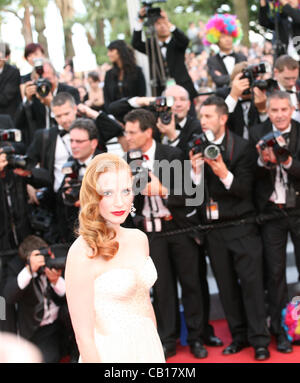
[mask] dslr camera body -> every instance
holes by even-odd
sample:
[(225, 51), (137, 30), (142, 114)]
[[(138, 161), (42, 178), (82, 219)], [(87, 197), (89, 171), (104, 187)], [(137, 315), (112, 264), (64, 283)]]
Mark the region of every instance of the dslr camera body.
[(163, 124), (168, 125), (171, 121), (172, 117), (172, 113), (171, 109), (174, 103), (174, 98), (171, 96), (167, 97), (156, 97), (154, 101), (150, 103), (150, 106), (154, 107), (155, 111), (157, 115), (161, 120)]
[[(70, 160), (63, 165), (62, 169), (62, 173), (71, 179), (69, 182), (70, 186), (63, 187), (63, 200), (65, 205), (70, 206), (74, 206), (75, 202), (78, 201), (79, 197), (80, 187), (81, 189), (82, 180), (79, 176), (79, 172), (80, 166), (77, 160)], [(67, 189), (69, 191), (66, 193)]]
[(188, 143), (189, 150), (192, 150), (194, 154), (201, 153), (203, 154), (205, 158), (212, 160), (214, 160), (218, 157), (221, 152), (219, 147), (211, 142), (214, 138), (214, 136), (212, 132), (211, 131), (207, 131), (207, 133), (195, 134), (192, 136), (192, 140)]
[(161, 10), (161, 8), (157, 7), (152, 7), (154, 3), (166, 3), (167, 0), (143, 0), (142, 3), (143, 7), (145, 7), (146, 11), (146, 13), (144, 17), (142, 18), (152, 19), (156, 20), (155, 19), (160, 16)]
[(38, 273), (41, 274), (44, 270), (45, 267), (52, 269), (53, 268), (57, 270), (62, 270), (65, 268), (67, 256), (61, 256), (56, 258), (52, 258), (51, 255), (51, 249), (46, 247), (44, 247), (39, 249), (39, 254), (37, 255), (41, 255), (44, 256), (45, 262), (45, 266), (39, 268)]
[(151, 181), (151, 178), (149, 174), (149, 170), (145, 161), (141, 150), (139, 149), (132, 149), (127, 152), (127, 161), (131, 169), (132, 174), (134, 177), (133, 190), (136, 195), (138, 192), (143, 190), (147, 184), (147, 183)]
[(16, 151), (14, 147), (10, 146), (6, 146), (2, 147), (2, 153), (5, 153), (7, 157), (8, 166), (12, 169), (21, 168), (19, 169), (29, 170), (28, 163), (28, 157), (29, 156), (16, 154)]
[(261, 90), (269, 90), (272, 86), (274, 84), (274, 80), (273, 79), (263, 80), (259, 80), (257, 79), (260, 74), (271, 73), (271, 68), (269, 64), (270, 63), (266, 63), (262, 62), (262, 63), (256, 65), (252, 65), (242, 70), (243, 76), (240, 78), (245, 78), (249, 80), (250, 87), (242, 93), (244, 94), (242, 95), (246, 95), (251, 93), (251, 89), (255, 87), (257, 87)]
[(34, 68), (39, 77), (34, 83), (36, 85), (37, 89), (37, 93), (43, 98), (47, 97), (50, 92), (52, 88), (52, 84), (49, 80), (42, 77), (44, 72), (43, 65), (43, 59), (35, 59), (34, 62)]
[(283, 144), (278, 138), (282, 136), (280, 132), (276, 131), (277, 132), (271, 132), (262, 137), (261, 140), (262, 141), (259, 145), (260, 149), (263, 150), (268, 147), (271, 147), (278, 162), (279, 163), (285, 162), (291, 154), (287, 146), (288, 145)]

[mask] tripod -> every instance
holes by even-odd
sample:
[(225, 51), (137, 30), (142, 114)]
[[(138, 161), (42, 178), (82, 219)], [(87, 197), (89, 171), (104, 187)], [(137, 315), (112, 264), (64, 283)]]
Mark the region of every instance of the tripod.
[(161, 50), (158, 41), (154, 25), (155, 18), (149, 17), (144, 24), (146, 28), (145, 32), (146, 34), (146, 53), (148, 60), (150, 71), (150, 76), (151, 94), (155, 97), (160, 95), (165, 88), (167, 80), (167, 76), (166, 75), (168, 70), (167, 65), (162, 56)]

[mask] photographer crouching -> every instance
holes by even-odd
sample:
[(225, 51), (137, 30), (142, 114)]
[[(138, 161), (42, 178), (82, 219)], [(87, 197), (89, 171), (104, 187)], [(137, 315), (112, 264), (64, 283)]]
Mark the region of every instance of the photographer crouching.
[[(62, 273), (65, 266), (67, 249), (59, 245), (49, 248), (47, 243), (39, 237), (30, 235), (19, 245), (18, 254), (8, 264), (7, 278), (4, 289), (3, 294), (9, 304), (18, 304), (18, 313), (17, 318), (18, 331), (21, 336), (38, 346), (42, 353), (44, 363), (58, 363), (63, 355), (63, 351), (71, 352), (69, 350), (63, 350), (62, 346), (67, 344), (61, 340), (68, 341), (72, 340), (72, 354), (77, 353), (76, 345), (72, 331), (71, 323), (63, 322), (70, 320), (66, 317), (67, 309), (65, 295), (65, 283)], [(70, 338), (65, 338), (67, 332)]]
[(297, 266), (300, 275), (300, 202), (299, 198), (300, 186), (300, 124), (292, 119), (294, 108), (289, 93), (281, 91), (276, 91), (268, 97), (267, 106), (267, 111), (269, 119), (264, 123), (252, 128), (251, 139), (256, 148), (258, 153), (255, 186), (255, 198), (257, 207), (260, 213), (274, 215), (274, 219), (263, 223), (261, 231), (263, 240), (264, 250), (266, 281), (268, 293), (269, 312), (271, 319), (271, 333), (275, 335), (277, 343), (277, 351), (288, 353), (292, 351), (292, 347), (286, 336), (281, 323), (281, 313), (288, 301), (288, 295), (286, 277), (286, 251), (287, 237), (290, 232), (294, 246)]

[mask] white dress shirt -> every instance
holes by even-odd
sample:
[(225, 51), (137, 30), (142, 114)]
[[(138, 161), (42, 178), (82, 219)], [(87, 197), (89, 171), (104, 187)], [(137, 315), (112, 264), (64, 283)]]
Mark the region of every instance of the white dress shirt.
[[(232, 56), (228, 56), (223, 59), (223, 57), (227, 55), (228, 54), (221, 51), (220, 50), (219, 54), (223, 60), (225, 66), (229, 75), (231, 75), (233, 71), (235, 64), (235, 58)], [(231, 51), (230, 55), (232, 53)]]

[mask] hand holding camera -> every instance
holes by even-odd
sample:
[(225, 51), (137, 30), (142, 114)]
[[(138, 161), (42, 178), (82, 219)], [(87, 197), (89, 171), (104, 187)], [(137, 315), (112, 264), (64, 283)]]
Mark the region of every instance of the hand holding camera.
[(232, 86), (230, 94), (232, 98), (236, 100), (237, 101), (250, 86), (250, 82), (248, 78), (245, 78), (242, 72), (238, 74), (237, 74), (234, 79), (232, 83)]
[(261, 159), (265, 165), (274, 164), (282, 164), (287, 166), (291, 163), (292, 159), (290, 152), (288, 148), (285, 140), (281, 133), (277, 131), (278, 132), (271, 132), (266, 135), (259, 140), (256, 146), (256, 148), (259, 154)]
[(158, 118), (157, 123), (157, 127), (161, 133), (167, 136), (167, 137), (170, 141), (174, 141), (177, 138), (176, 127), (175, 117), (174, 114), (171, 114), (171, 119), (169, 123), (167, 124), (162, 121), (161, 117)]
[(43, 255), (41, 255), (39, 250), (33, 250), (29, 256), (28, 261), (27, 261), (30, 267), (31, 272), (33, 273), (37, 273), (40, 268), (45, 266), (45, 259)]

